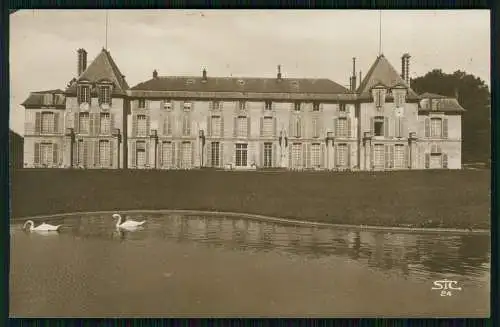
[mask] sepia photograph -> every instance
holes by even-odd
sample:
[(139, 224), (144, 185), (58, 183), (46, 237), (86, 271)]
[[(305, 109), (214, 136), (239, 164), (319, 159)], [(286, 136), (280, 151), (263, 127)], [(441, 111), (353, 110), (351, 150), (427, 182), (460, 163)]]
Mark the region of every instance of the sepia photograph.
[(10, 211), (9, 318), (60, 317), (309, 317), (319, 318), (364, 317), (466, 317), (485, 318), (490, 316), (491, 239), (491, 133), (490, 10), (55, 10), (13, 10), (9, 16), (10, 117), (9, 128)]

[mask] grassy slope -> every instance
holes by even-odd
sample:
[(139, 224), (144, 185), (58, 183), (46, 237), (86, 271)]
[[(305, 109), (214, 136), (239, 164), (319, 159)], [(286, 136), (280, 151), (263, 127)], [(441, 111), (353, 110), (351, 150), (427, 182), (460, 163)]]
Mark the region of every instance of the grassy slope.
[(490, 188), (490, 172), (485, 170), (464, 171), (438, 171), (331, 173), (319, 172), (257, 172), (193, 171), (144, 171), (20, 170), (13, 173), (11, 210), (14, 217), (65, 212), (138, 209), (186, 209), (228, 211), (260, 214), (272, 216), (339, 223), (395, 226), (409, 224), (416, 226), (428, 226), (489, 228)]

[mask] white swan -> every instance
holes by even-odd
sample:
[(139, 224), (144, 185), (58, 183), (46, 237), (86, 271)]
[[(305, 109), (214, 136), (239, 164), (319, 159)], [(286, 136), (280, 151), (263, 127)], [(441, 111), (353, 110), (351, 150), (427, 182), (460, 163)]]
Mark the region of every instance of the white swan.
[(122, 223), (122, 218), (120, 214), (114, 214), (111, 216), (115, 219), (118, 218), (118, 220), (116, 224), (116, 228), (127, 229), (135, 229), (141, 226), (146, 222), (145, 220), (141, 221), (127, 220), (126, 221)]
[(35, 228), (34, 223), (32, 220), (27, 220), (23, 226), (23, 229), (26, 229), (27, 226), (29, 226), (29, 230), (32, 231), (58, 231), (59, 229), (62, 225), (57, 225), (57, 226), (49, 224), (43, 223), (36, 227)]

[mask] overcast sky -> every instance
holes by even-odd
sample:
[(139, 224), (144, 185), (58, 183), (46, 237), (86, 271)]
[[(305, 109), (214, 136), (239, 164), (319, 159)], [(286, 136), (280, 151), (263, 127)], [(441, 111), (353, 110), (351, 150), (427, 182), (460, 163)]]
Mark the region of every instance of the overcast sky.
[[(282, 10), (217, 10), (201, 11), (179, 10), (108, 10), (108, 49), (131, 87), (150, 78), (155, 68), (162, 75), (200, 75), (204, 66), (209, 76), (275, 77), (277, 64), (281, 64), (284, 77), (328, 78), (347, 86), (352, 68), (352, 57), (357, 57), (357, 70), (366, 73), (379, 52), (379, 11), (369, 10), (312, 10), (304, 11)], [(83, 47), (88, 51), (88, 65), (106, 44), (106, 10), (23, 10), (10, 15), (10, 72), (11, 80), (10, 101), (11, 105), (10, 126), (15, 131), (23, 135), (24, 109), (19, 105), (29, 96), (29, 92), (59, 88), (63, 89), (76, 74), (76, 50)], [(420, 76), (435, 68), (451, 73), (459, 69), (475, 75), (490, 83), (490, 12), (485, 10), (435, 11), (398, 11), (382, 11), (382, 51), (397, 70), (401, 69), (401, 55), (406, 52), (411, 53), (410, 72), (411, 77)]]

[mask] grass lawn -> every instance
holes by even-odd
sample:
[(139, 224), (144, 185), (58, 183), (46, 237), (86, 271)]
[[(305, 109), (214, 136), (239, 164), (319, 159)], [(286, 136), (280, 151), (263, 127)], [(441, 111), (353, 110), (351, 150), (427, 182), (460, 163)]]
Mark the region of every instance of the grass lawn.
[(181, 209), (226, 211), (258, 214), (278, 217), (336, 223), (396, 226), (467, 228), (490, 228), (490, 170), (434, 171), (368, 172), (339, 173), (323, 172), (281, 172), (251, 171), (247, 172), (200, 170), (186, 171), (108, 170), (90, 170), (22, 169), (12, 172), (11, 212), (13, 217), (86, 211), (145, 209)]

